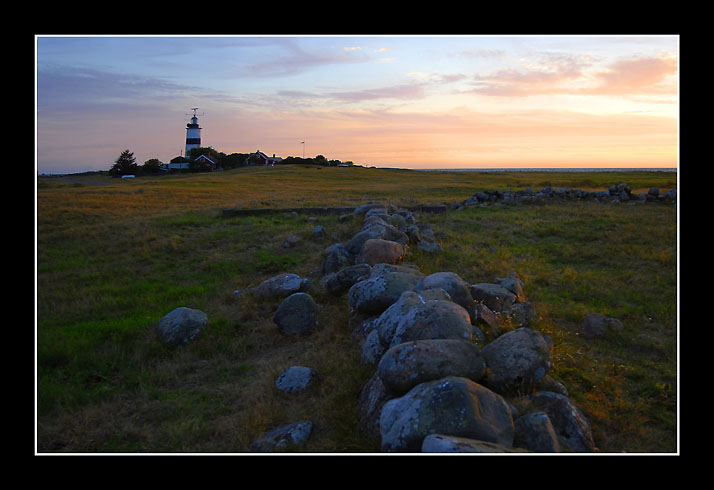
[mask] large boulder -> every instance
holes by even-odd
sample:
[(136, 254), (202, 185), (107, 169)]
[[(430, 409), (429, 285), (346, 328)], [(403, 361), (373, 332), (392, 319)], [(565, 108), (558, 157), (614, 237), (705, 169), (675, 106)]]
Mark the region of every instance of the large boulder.
[(381, 239), (395, 241), (405, 246), (408, 242), (408, 236), (393, 226), (385, 223), (380, 220), (366, 226), (349, 241), (346, 246), (347, 251), (355, 256), (359, 254), (365, 242), (370, 239)]
[(532, 327), (536, 325), (539, 319), (534, 307), (530, 302), (519, 302), (512, 305), (504, 312), (513, 327)]
[(521, 280), (516, 272), (513, 272), (502, 278), (496, 278), (496, 283), (502, 286), (506, 289), (513, 293), (516, 297), (516, 302), (525, 302), (527, 299), (524, 290), (524, 282)]
[(358, 397), (357, 409), (357, 413), (359, 421), (359, 428), (360, 432), (375, 436), (380, 436), (380, 425), (379, 425), (382, 407), (388, 401), (395, 397), (386, 387), (376, 371), (369, 380), (363, 386)]
[(281, 425), (262, 434), (255, 440), (251, 443), (249, 447), (252, 452), (259, 452), (263, 453), (270, 452), (277, 452), (294, 451), (304, 446), (312, 432), (313, 426), (312, 422), (308, 421), (303, 421), (299, 422), (291, 423)]
[(403, 343), (392, 347), (383, 354), (377, 368), (377, 372), (388, 389), (398, 395), (402, 395), (418, 384), (443, 378), (449, 376), (457, 376), (467, 378), (478, 382), (485, 373), (485, 363), (479, 349), (476, 345), (469, 342), (457, 339), (426, 339)]
[(326, 275), (321, 281), (321, 286), (332, 295), (339, 296), (347, 292), (355, 283), (368, 277), (371, 271), (371, 267), (365, 263), (346, 267), (336, 272)]
[(308, 286), (308, 280), (293, 273), (283, 273), (265, 280), (253, 290), (254, 294), (263, 298), (284, 298), (294, 293), (307, 290)]
[(506, 401), (500, 396), (481, 385), (464, 377), (447, 377), (442, 379), (419, 384), (403, 396), (387, 401), (382, 407), (380, 419), (381, 449), (385, 452), (420, 452), (424, 438), (430, 434), (439, 434), (476, 439), (503, 445), (508, 447), (512, 446), (514, 431), (511, 409)]
[(424, 438), (421, 449), (422, 453), (521, 453), (528, 452), (526, 449), (510, 447), (490, 442), (460, 437), (443, 435), (444, 434), (430, 434)]
[(317, 305), (308, 293), (298, 292), (287, 297), (278, 307), (273, 317), (273, 320), (284, 335), (305, 335), (310, 334), (317, 325)]
[(526, 409), (528, 413), (539, 411), (545, 412), (551, 422), (557, 436), (559, 444), (563, 450), (572, 452), (587, 453), (596, 451), (590, 425), (586, 417), (568, 397), (557, 393), (543, 391), (539, 391), (526, 397), (528, 404)]
[(319, 378), (319, 373), (312, 368), (301, 366), (291, 366), (291, 367), (282, 372), (275, 381), (275, 385), (278, 390), (285, 393), (291, 394), (305, 391), (314, 386), (315, 381)]
[(475, 320), (475, 308), (473, 299), (469, 289), (469, 284), (457, 274), (452, 272), (436, 272), (425, 277), (420, 280), (416, 287), (417, 291), (425, 289), (440, 288), (446, 291), (450, 296), (454, 302), (465, 308), (469, 315), (472, 322)]
[(411, 309), (402, 317), (395, 330), (390, 347), (409, 341), (428, 339), (458, 339), (468, 341), (472, 341), (474, 330), (470, 322), (468, 312), (461, 306), (449, 301), (434, 300), (418, 305)]
[(380, 239), (369, 239), (363, 245), (355, 260), (356, 265), (365, 263), (371, 266), (381, 263), (394, 264), (398, 263), (404, 256), (407, 250), (404, 244), (388, 240)]
[(320, 274), (324, 276), (325, 275), (336, 272), (352, 264), (354, 259), (354, 257), (347, 250), (343, 244), (338, 243), (330, 246), (323, 251), (324, 258), (321, 265)]
[(164, 343), (169, 345), (178, 346), (185, 345), (198, 337), (207, 324), (207, 315), (202, 311), (185, 307), (178, 307), (160, 319), (157, 328), (157, 337)]
[(517, 418), (514, 423), (514, 445), (521, 448), (528, 449), (529, 451), (541, 453), (556, 453), (560, 452), (560, 446), (557, 435), (548, 415), (544, 412), (533, 412)]
[(364, 217), (367, 212), (371, 209), (379, 208), (384, 209), (386, 214), (386, 207), (384, 204), (375, 202), (369, 202), (356, 207), (353, 212), (353, 216), (358, 217)]
[(421, 275), (417, 269), (396, 266), (386, 267), (381, 263), (380, 266), (373, 267), (368, 278), (353, 284), (348, 293), (348, 299), (350, 307), (360, 314), (375, 315), (380, 314), (398, 299), (404, 291), (413, 290)]
[(503, 394), (520, 394), (531, 393), (534, 389), (537, 381), (546, 375), (551, 367), (552, 340), (536, 331), (528, 328), (522, 327), (504, 334), (481, 348), (487, 367), (484, 384), (494, 391)]
[(481, 302), (493, 311), (498, 312), (506, 310), (516, 301), (516, 295), (501, 285), (492, 283), (478, 283), (470, 286), (470, 291), (474, 300)]
[(437, 300), (450, 301), (451, 299), (447, 292), (440, 288), (438, 289), (430, 289), (418, 291), (407, 290), (402, 293), (397, 301), (388, 307), (378, 318), (375, 324), (379, 337), (380, 342), (385, 346), (389, 346), (391, 342), (397, 327), (409, 310), (430, 300)]

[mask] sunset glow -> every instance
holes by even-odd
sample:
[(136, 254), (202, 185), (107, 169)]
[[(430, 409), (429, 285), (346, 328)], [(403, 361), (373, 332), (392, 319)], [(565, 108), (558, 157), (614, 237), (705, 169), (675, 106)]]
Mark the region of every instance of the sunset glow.
[(63, 173), (108, 169), (125, 148), (133, 152), (138, 164), (154, 157), (166, 162), (182, 152), (190, 107), (199, 107), (202, 144), (228, 154), (261, 151), (283, 157), (302, 156), (318, 155), (362, 165), (409, 168), (599, 167), (603, 168), (678, 167), (678, 80), (679, 38), (675, 36), (302, 36), (135, 37), (41, 36), (36, 37), (36, 150), (38, 173)]

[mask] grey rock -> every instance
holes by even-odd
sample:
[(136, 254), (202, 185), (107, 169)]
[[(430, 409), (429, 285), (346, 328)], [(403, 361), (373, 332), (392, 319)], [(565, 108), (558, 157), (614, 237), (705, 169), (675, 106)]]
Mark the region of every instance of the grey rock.
[(416, 306), (408, 311), (399, 322), (391, 342), (390, 347), (409, 341), (429, 339), (459, 339), (471, 342), (473, 337), (473, 332), (468, 313), (463, 307), (452, 302), (433, 300)]
[(436, 380), (449, 376), (457, 376), (467, 378), (477, 382), (482, 378), (485, 372), (485, 363), (479, 349), (476, 345), (466, 341), (454, 339), (427, 339), (403, 343), (392, 347), (383, 354), (377, 368), (378, 373), (386, 387), (395, 394), (402, 395), (418, 384), (428, 381)]
[(424, 438), (421, 449), (421, 453), (521, 453), (528, 452), (526, 449), (506, 446), (490, 442), (460, 437), (451, 436), (440, 434), (429, 434)]
[(422, 240), (421, 233), (419, 227), (415, 224), (408, 224), (404, 229), (404, 233), (408, 236), (409, 243), (413, 244), (417, 244)]
[(421, 240), (418, 244), (416, 248), (421, 251), (428, 253), (441, 253), (443, 250), (441, 245), (439, 242), (426, 240)]
[(292, 273), (283, 273), (263, 281), (260, 285), (253, 289), (254, 294), (260, 297), (267, 298), (284, 298), (294, 293), (301, 291), (305, 291), (308, 287), (308, 280), (300, 277), (299, 275)]
[(372, 331), (376, 330), (376, 324), (379, 317), (374, 315), (373, 317), (369, 317), (357, 323), (357, 325), (353, 327), (350, 337), (351, 341), (356, 345), (359, 346), (363, 345), (369, 335)]
[(543, 412), (532, 412), (516, 419), (514, 423), (514, 446), (527, 449), (532, 452), (545, 453), (556, 453), (560, 452), (560, 445), (558, 441), (558, 437), (547, 413)]
[(496, 278), (496, 283), (502, 286), (516, 296), (515, 302), (525, 302), (527, 299), (524, 290), (524, 283), (515, 272), (513, 272), (503, 278)]
[(436, 272), (421, 279), (417, 284), (415, 290), (420, 290), (436, 288), (440, 288), (446, 291), (452, 299), (453, 302), (463, 307), (467, 311), (472, 322), (475, 320), (475, 309), (474, 302), (469, 289), (469, 284), (457, 274), (452, 272)]
[(345, 293), (356, 283), (368, 277), (371, 271), (371, 267), (367, 264), (356, 264), (358, 265), (349, 266), (335, 273), (329, 274), (321, 280), (321, 286), (332, 295), (339, 296)]
[(378, 363), (383, 355), (386, 349), (380, 342), (378, 331), (374, 329), (367, 334), (361, 349), (362, 357), (362, 363), (366, 365), (374, 365)]
[(623, 324), (616, 318), (609, 318), (599, 313), (591, 313), (586, 316), (583, 323), (583, 331), (585, 335), (590, 338), (596, 338), (604, 336), (609, 332), (614, 332), (623, 330), (624, 328)]
[(381, 215), (373, 214), (363, 220), (362, 227), (361, 231), (367, 229), (372, 225), (377, 224), (384, 227), (390, 224), (385, 216)]
[(404, 316), (410, 310), (418, 305), (426, 303), (427, 301), (436, 300), (451, 301), (450, 296), (442, 288), (436, 289), (429, 289), (418, 291), (409, 290), (402, 293), (396, 302), (389, 306), (379, 317), (376, 323), (376, 328), (379, 334), (379, 338), (381, 343), (386, 346), (390, 345), (397, 327)]
[(287, 297), (278, 307), (273, 317), (273, 320), (284, 335), (306, 335), (311, 333), (317, 325), (317, 305), (308, 293), (298, 292)]
[(379, 422), (383, 405), (389, 400), (394, 398), (393, 394), (389, 392), (376, 372), (375, 372), (362, 388), (358, 397), (357, 410), (360, 432), (370, 435), (376, 436), (380, 436), (380, 427)]
[(187, 344), (199, 336), (201, 332), (207, 325), (207, 315), (202, 311), (185, 307), (178, 307), (160, 319), (157, 328), (157, 335), (160, 341), (168, 345), (179, 346)]
[(481, 302), (494, 312), (499, 312), (508, 309), (516, 300), (516, 295), (499, 284), (489, 283), (478, 283), (470, 286), (470, 291), (474, 300)]
[(389, 240), (379, 239), (368, 239), (363, 245), (355, 260), (356, 264), (366, 263), (371, 266), (375, 265), (379, 263), (396, 264), (403, 258), (407, 251), (407, 249), (403, 244)]
[(503, 445), (508, 447), (512, 446), (514, 431), (511, 411), (509, 406), (501, 396), (468, 379), (459, 377), (447, 377), (439, 380), (419, 384), (403, 396), (387, 401), (382, 407), (380, 419), (381, 449), (385, 452), (417, 452), (421, 450), (423, 439), (430, 434), (441, 434), (487, 441)]
[(324, 258), (321, 265), (320, 274), (324, 276), (328, 274), (337, 272), (342, 269), (353, 264), (354, 258), (347, 250), (343, 244), (338, 243), (329, 247), (323, 251)]
[(405, 217), (399, 214), (393, 214), (389, 216), (389, 224), (395, 227), (400, 231), (404, 231), (407, 225), (407, 222)]
[(313, 238), (314, 238), (318, 239), (323, 237), (324, 235), (324, 228), (322, 225), (318, 225), (313, 228), (312, 234)]
[(536, 325), (539, 318), (532, 304), (528, 302), (521, 302), (519, 303), (515, 303), (505, 312), (513, 327), (532, 327)]
[(385, 209), (386, 213), (386, 208), (384, 204), (375, 202), (369, 202), (359, 206), (354, 209), (353, 214), (356, 217), (364, 217), (365, 215), (370, 209), (379, 208)]
[(547, 374), (552, 365), (550, 358), (553, 346), (550, 338), (526, 327), (522, 327), (502, 335), (482, 348), (482, 354), (485, 358), (487, 369), (484, 384), (494, 391), (503, 394), (527, 394), (533, 391), (538, 380)]
[(473, 325), (483, 330), (488, 338), (492, 340), (499, 336), (501, 332), (500, 333), (501, 319), (492, 310), (482, 303), (476, 303), (474, 309), (474, 318)]
[(569, 396), (567, 388), (559, 381), (553, 378), (548, 374), (536, 381), (535, 390), (538, 391), (545, 391), (557, 393), (564, 396)]
[(389, 269), (373, 267), (369, 277), (356, 283), (349, 289), (348, 296), (349, 305), (359, 313), (375, 315), (380, 314), (398, 299), (404, 291), (413, 290), (420, 277), (418, 273), (397, 268)]
[(346, 248), (353, 255), (358, 255), (366, 241), (370, 239), (381, 239), (393, 241), (406, 245), (409, 240), (406, 234), (400, 231), (392, 225), (377, 222), (369, 225), (353, 236), (353, 238), (347, 243)]
[(540, 391), (527, 396), (530, 406), (529, 411), (543, 411), (547, 413), (557, 435), (562, 450), (568, 450), (572, 452), (585, 453), (596, 451), (589, 422), (585, 416), (569, 398), (556, 393)]
[(385, 206), (375, 206), (367, 210), (364, 215), (364, 218), (367, 219), (373, 216), (379, 216), (380, 218), (387, 219), (389, 218), (389, 214)]
[(304, 446), (312, 431), (314, 425), (309, 421), (301, 421), (282, 425), (264, 433), (251, 443), (249, 447), (252, 452), (280, 452), (296, 450)]
[(301, 238), (295, 235), (290, 235), (290, 237), (289, 235), (283, 244), (282, 243), (282, 248), (292, 248), (296, 246), (301, 243)]
[(318, 378), (318, 373), (314, 370), (308, 367), (298, 366), (292, 366), (281, 373), (275, 381), (275, 385), (278, 390), (285, 393), (297, 393), (309, 389)]

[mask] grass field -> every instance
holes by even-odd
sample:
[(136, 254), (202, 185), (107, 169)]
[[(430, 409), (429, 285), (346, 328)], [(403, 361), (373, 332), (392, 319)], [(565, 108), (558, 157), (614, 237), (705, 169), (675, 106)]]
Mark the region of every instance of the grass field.
[[(372, 199), (400, 205), (462, 201), (480, 190), (558, 187), (599, 191), (624, 181), (639, 193), (658, 186), (662, 193), (677, 186), (676, 173), (430, 172), (384, 169), (291, 166), (119, 180), (94, 176), (65, 181), (54, 177), (37, 177), (36, 347), (37, 413), (37, 452), (245, 452), (255, 436), (281, 423), (310, 418), (316, 423), (305, 452), (379, 452), (379, 442), (359, 434), (354, 410), (359, 390), (373, 370), (360, 365), (359, 352), (349, 339), (346, 298), (333, 298), (316, 291), (315, 300), (322, 306), (319, 329), (311, 336), (298, 339), (282, 337), (271, 319), (277, 303), (235, 298), (232, 291), (256, 285), (279, 272), (294, 272), (317, 283), (322, 248), (350, 239), (359, 228), (358, 221), (338, 222), (337, 216), (278, 214), (224, 218), (222, 208), (354, 206)], [(527, 295), (541, 317), (537, 328), (555, 340), (552, 376), (563, 383), (592, 425), (596, 445), (603, 452), (677, 452), (678, 420), (677, 207), (656, 202), (642, 205), (573, 202), (526, 206), (488, 206), (419, 217), (439, 233), (444, 252), (436, 257), (413, 252), (406, 259), (428, 273), (449, 269), (471, 283), (490, 281), (515, 270), (524, 281)], [(210, 323), (200, 339), (179, 350), (160, 345), (153, 331), (159, 319), (177, 306), (189, 306), (206, 311)], [(274, 389), (275, 377), (290, 365), (309, 365), (324, 374), (316, 392), (304, 397), (286, 397)], [(593, 311), (620, 318), (626, 329), (601, 339), (585, 339), (581, 333), (582, 318)], [(288, 250), (280, 247), (288, 235), (300, 235), (302, 244)], [(310, 236), (315, 224), (324, 226), (327, 236), (318, 240)]]

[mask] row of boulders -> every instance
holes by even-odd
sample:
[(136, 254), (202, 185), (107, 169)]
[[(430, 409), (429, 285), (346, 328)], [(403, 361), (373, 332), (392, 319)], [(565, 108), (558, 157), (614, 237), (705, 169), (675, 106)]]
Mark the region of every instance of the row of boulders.
[[(565, 386), (550, 377), (552, 340), (536, 330), (538, 317), (524, 290), (524, 284), (514, 272), (491, 283), (469, 284), (455, 272), (422, 273), (418, 267), (403, 262), (412, 246), (428, 252), (441, 249), (430, 227), (417, 223), (417, 217), (408, 211), (371, 202), (354, 210), (353, 217), (363, 219), (363, 227), (345, 244), (334, 244), (323, 252), (321, 287), (331, 295), (347, 297), (352, 338), (361, 350), (363, 362), (376, 370), (361, 392), (357, 404), (361, 431), (381, 437), (381, 451), (398, 452), (592, 452), (595, 448), (589, 423), (568, 396)], [(317, 327), (318, 307), (310, 293), (311, 283), (297, 274), (283, 273), (247, 290), (258, 297), (281, 299), (272, 319), (284, 335), (308, 335)], [(196, 338), (206, 323), (206, 315), (196, 309), (178, 308), (159, 321), (159, 337), (168, 344), (182, 345)], [(312, 432), (311, 420), (282, 425), (259, 436), (250, 447), (251, 451), (286, 451), (303, 445)], [(288, 394), (308, 391), (321, 376), (311, 367), (291, 366), (276, 378), (275, 389)], [(618, 326), (615, 319), (591, 317), (593, 335)]]
[(622, 202), (638, 203), (655, 202), (669, 202), (676, 203), (676, 189), (670, 189), (662, 195), (659, 188), (655, 187), (650, 188), (647, 193), (641, 193), (633, 194), (631, 186), (622, 183), (610, 186), (607, 191), (590, 191), (568, 188), (561, 188), (553, 189), (550, 185), (536, 191), (531, 188), (517, 191), (505, 190), (489, 190), (476, 193), (462, 202), (455, 205), (456, 208), (465, 208), (488, 203), (499, 202), (512, 205), (542, 203), (554, 200), (586, 200), (617, 203)]
[[(363, 363), (375, 366), (375, 372), (360, 393), (357, 407), (362, 431), (380, 437), (382, 452), (503, 452), (520, 451), (553, 452), (565, 451), (588, 452), (595, 449), (588, 421), (568, 397), (565, 387), (550, 377), (552, 340), (535, 329), (538, 317), (532, 304), (527, 301), (523, 282), (513, 273), (489, 283), (469, 284), (456, 273), (447, 271), (425, 275), (414, 265), (402, 263), (408, 251), (391, 244), (380, 244), (380, 251), (395, 249), (400, 253), (380, 253), (377, 260), (370, 260), (373, 239), (409, 246), (413, 242), (398, 233), (405, 229), (399, 225), (389, 228), (395, 214), (403, 216), (403, 211), (372, 203), (355, 210), (355, 216), (363, 216), (363, 228), (344, 246), (334, 245), (325, 251), (322, 286), (332, 294), (347, 296), (352, 339), (360, 346)], [(428, 243), (435, 243), (430, 229)]]

